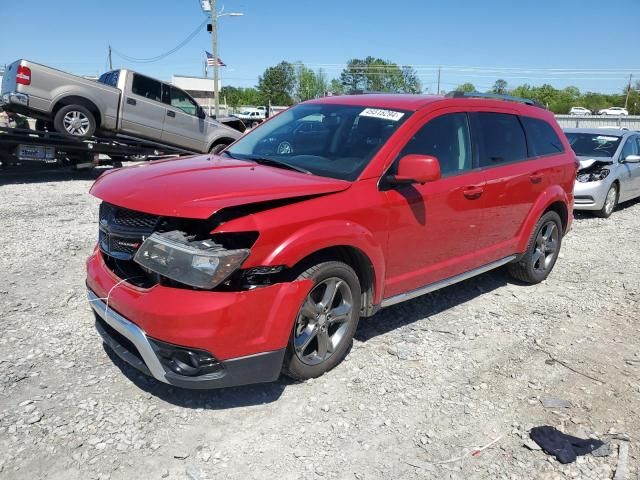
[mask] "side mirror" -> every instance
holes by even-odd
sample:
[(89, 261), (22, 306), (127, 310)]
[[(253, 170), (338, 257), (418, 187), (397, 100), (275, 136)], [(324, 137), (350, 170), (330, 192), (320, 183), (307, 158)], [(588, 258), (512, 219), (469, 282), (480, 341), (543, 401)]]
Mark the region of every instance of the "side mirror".
[(198, 108), (197, 115), (200, 119), (204, 119), (206, 118), (206, 114), (202, 108)]
[(625, 163), (640, 163), (640, 155), (629, 155), (625, 158), (624, 158), (622, 162)]
[(440, 179), (441, 175), (439, 162), (436, 157), (424, 155), (411, 154), (403, 157), (399, 160), (398, 165), (397, 174), (390, 177), (389, 182), (393, 184), (405, 184), (418, 183), (422, 184)]

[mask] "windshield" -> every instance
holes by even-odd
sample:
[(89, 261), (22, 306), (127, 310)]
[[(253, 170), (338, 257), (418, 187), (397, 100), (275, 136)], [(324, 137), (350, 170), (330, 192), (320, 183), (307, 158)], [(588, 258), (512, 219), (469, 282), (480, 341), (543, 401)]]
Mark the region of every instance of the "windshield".
[(621, 141), (621, 136), (606, 135), (587, 133), (567, 132), (566, 136), (573, 150), (577, 156), (592, 157), (613, 157)]
[(356, 106), (321, 104), (301, 104), (281, 113), (259, 128), (248, 134), (226, 151), (235, 158), (246, 159), (259, 158), (275, 160), (306, 170), (315, 175), (324, 176), (351, 181), (355, 180), (386, 141), (409, 116), (410, 112)]

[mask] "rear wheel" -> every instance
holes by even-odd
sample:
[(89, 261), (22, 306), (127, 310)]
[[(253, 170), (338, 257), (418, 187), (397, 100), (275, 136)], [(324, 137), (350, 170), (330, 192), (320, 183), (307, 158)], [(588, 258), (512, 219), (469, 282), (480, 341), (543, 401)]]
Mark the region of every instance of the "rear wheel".
[(80, 105), (67, 105), (58, 110), (54, 118), (54, 127), (56, 131), (73, 137), (85, 139), (91, 137), (95, 133), (96, 127), (96, 120), (93, 114), (86, 108)]
[(607, 193), (604, 204), (601, 210), (594, 211), (594, 215), (595, 215), (601, 218), (609, 218), (613, 212), (617, 204), (618, 200), (618, 187), (616, 183), (613, 183)]
[(556, 262), (560, 249), (562, 241), (562, 223), (558, 214), (553, 211), (549, 211), (542, 216), (536, 225), (529, 241), (526, 251), (517, 262), (513, 263), (508, 266), (509, 272), (513, 277), (526, 283), (533, 284), (539, 283), (546, 279), (552, 270)]
[(294, 324), (284, 361), (283, 372), (294, 379), (303, 380), (320, 376), (333, 368), (343, 360), (352, 344), (354, 334), (359, 320), (361, 292), (357, 275), (351, 267), (341, 262), (330, 261), (318, 264), (304, 271), (297, 279), (309, 279), (313, 281), (313, 287), (305, 299), (299, 311)]

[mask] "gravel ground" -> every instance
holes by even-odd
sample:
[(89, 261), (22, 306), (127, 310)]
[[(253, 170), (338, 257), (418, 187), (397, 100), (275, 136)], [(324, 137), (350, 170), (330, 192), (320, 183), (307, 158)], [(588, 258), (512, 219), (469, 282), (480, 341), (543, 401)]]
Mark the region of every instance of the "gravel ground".
[[(87, 194), (93, 174), (52, 173), (36, 175), (28, 180), (14, 176), (0, 180), (0, 478), (62, 478), (66, 480), (107, 478), (232, 479), (545, 479), (608, 479), (616, 473), (620, 445), (629, 444), (627, 479), (637, 479), (640, 435), (640, 338), (638, 311), (640, 296), (640, 202), (627, 204), (606, 221), (579, 214), (565, 242), (556, 269), (545, 283), (531, 287), (512, 283), (503, 271), (496, 271), (387, 310), (361, 322), (353, 349), (341, 366), (317, 380), (298, 384), (284, 379), (272, 384), (205, 392), (176, 390), (139, 374), (106, 351), (94, 330), (92, 314), (84, 298), (84, 262), (96, 240), (97, 201)], [(547, 424), (584, 438), (592, 436), (611, 443), (608, 457), (580, 456), (575, 464), (563, 466), (527, 442), (529, 428)], [(568, 407), (544, 408), (542, 401), (551, 397), (568, 401)]]

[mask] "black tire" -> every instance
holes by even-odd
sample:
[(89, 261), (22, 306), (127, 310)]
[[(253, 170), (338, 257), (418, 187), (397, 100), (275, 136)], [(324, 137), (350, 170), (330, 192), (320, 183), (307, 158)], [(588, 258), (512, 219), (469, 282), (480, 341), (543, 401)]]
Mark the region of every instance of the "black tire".
[(35, 123), (35, 130), (38, 131), (46, 131), (50, 132), (54, 130), (54, 128), (52, 123), (48, 121), (40, 119), (37, 119)]
[[(54, 118), (54, 127), (57, 132), (76, 138), (85, 139), (93, 136), (97, 126), (95, 116), (86, 107), (79, 105), (68, 105), (59, 109)], [(78, 123), (69, 124), (74, 118), (78, 118)]]
[[(318, 377), (332, 369), (342, 361), (351, 347), (360, 316), (361, 289), (357, 275), (349, 265), (336, 261), (327, 261), (310, 267), (299, 275), (297, 279), (311, 279), (314, 285), (302, 304), (294, 322), (283, 365), (283, 374), (297, 380), (305, 380)], [(322, 301), (329, 290), (330, 285), (337, 280), (334, 295), (329, 305), (322, 309)], [(308, 304), (319, 309), (313, 312), (325, 312), (316, 314), (315, 322), (309, 320), (310, 316), (304, 314), (308, 311)], [(330, 346), (322, 357), (318, 356), (322, 349), (320, 342), (326, 335)], [(311, 333), (307, 333), (306, 338), (310, 338), (306, 347), (300, 348), (305, 339), (303, 333), (313, 331), (314, 327), (316, 332), (315, 337)], [(345, 312), (335, 317), (345, 317), (344, 321), (332, 321), (332, 312)], [(351, 309), (347, 311), (346, 305), (350, 305)]]
[[(549, 211), (541, 217), (534, 228), (525, 252), (517, 261), (508, 265), (508, 270), (511, 276), (518, 280), (530, 284), (536, 284), (541, 282), (546, 279), (552, 270), (558, 257), (562, 242), (562, 222), (558, 214), (553, 211)], [(539, 243), (539, 237), (547, 232), (552, 236), (554, 232), (545, 229), (551, 228), (552, 224), (555, 229), (556, 236), (554, 242), (550, 242), (546, 239)], [(549, 245), (549, 249), (553, 248), (553, 252), (546, 249)]]
[(254, 120), (251, 124), (251, 128), (256, 128), (259, 124), (261, 122), (255, 121)]
[(210, 154), (217, 155), (219, 155), (224, 149), (228, 147), (228, 144), (224, 143), (220, 143), (212, 146), (210, 152)]
[(593, 211), (594, 215), (601, 218), (609, 218), (615, 209), (617, 205), (619, 197), (619, 191), (617, 183), (613, 183), (607, 193), (604, 204), (601, 210)]

